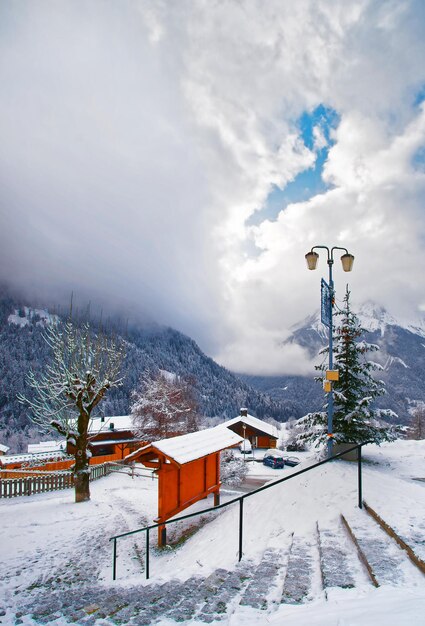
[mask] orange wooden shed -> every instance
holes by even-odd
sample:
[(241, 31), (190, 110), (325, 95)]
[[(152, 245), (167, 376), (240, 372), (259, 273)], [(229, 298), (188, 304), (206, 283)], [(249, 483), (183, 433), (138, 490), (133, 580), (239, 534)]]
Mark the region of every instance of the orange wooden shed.
[[(219, 505), (220, 477), (220, 451), (238, 444), (242, 441), (241, 437), (222, 426), (210, 429), (153, 442), (126, 457), (126, 463), (136, 461), (156, 470), (158, 477), (158, 516), (154, 521), (161, 524), (196, 502), (206, 497), (210, 494), (214, 494), (214, 505)], [(158, 530), (158, 546), (166, 544), (166, 526), (160, 526)]]

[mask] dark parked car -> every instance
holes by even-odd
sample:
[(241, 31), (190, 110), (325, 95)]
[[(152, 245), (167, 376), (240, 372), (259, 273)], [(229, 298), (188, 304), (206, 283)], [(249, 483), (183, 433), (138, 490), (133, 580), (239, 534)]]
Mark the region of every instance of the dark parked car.
[(283, 469), (285, 464), (284, 459), (280, 456), (270, 455), (266, 455), (263, 460), (263, 464), (272, 468), (277, 469)]
[(287, 465), (293, 467), (299, 464), (300, 462), (299, 458), (294, 456), (290, 456), (292, 457), (285, 457), (284, 460), (285, 465)]

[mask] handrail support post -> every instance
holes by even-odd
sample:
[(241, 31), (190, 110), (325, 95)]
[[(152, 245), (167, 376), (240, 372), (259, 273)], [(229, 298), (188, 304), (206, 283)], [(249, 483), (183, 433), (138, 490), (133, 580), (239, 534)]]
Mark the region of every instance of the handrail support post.
[(362, 446), (360, 445), (359, 444), (357, 451), (358, 459), (358, 506), (361, 510), (363, 508), (362, 497), (362, 459), (361, 450)]
[(147, 528), (146, 533), (146, 548), (145, 565), (146, 579), (149, 579), (149, 528)]
[(242, 557), (243, 532), (243, 506), (244, 498), (241, 498), (239, 502), (240, 503), (239, 512), (239, 559), (237, 560), (241, 561)]
[(115, 582), (116, 578), (116, 568), (117, 548), (117, 540), (118, 539), (114, 538), (113, 543), (113, 579)]

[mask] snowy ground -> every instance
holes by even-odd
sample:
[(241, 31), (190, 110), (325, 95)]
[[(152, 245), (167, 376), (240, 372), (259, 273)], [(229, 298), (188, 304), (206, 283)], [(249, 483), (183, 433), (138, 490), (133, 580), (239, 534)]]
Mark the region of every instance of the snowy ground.
[[(92, 484), (92, 501), (74, 505), (72, 490), (0, 501), (2, 532), (2, 569), (0, 623), (6, 625), (43, 623), (57, 626), (68, 623), (105, 625), (114, 624), (161, 624), (218, 622), (231, 625), (252, 624), (375, 626), (425, 625), (425, 577), (400, 555), (398, 548), (381, 547), (379, 536), (365, 525), (365, 513), (357, 509), (357, 465), (339, 461), (322, 467), (244, 500), (244, 559), (237, 565), (238, 541), (238, 506), (234, 505), (215, 514), (204, 515), (198, 527), (192, 522), (181, 523), (168, 535), (173, 547), (158, 551), (152, 543), (149, 582), (144, 577), (144, 536), (132, 536), (118, 542), (118, 580), (113, 584), (111, 577), (111, 545), (108, 537), (149, 524), (156, 515), (156, 481), (146, 477), (133, 478), (115, 473)], [(363, 495), (365, 500), (425, 556), (425, 480), (425, 446), (425, 442), (400, 441), (378, 447), (369, 445), (364, 451)], [(348, 538), (335, 534), (341, 511), (363, 535), (364, 545), (370, 550), (375, 549), (376, 568), (384, 581), (378, 589), (373, 588), (360, 565), (355, 563), (349, 573), (355, 587), (345, 589), (329, 587), (325, 593), (318, 585), (319, 559), (311, 540), (322, 530), (321, 549), (339, 557), (338, 546), (347, 551)], [(294, 578), (301, 586), (303, 572), (295, 566), (300, 554), (302, 570), (307, 562), (311, 567), (310, 587), (301, 603), (280, 603), (276, 599), (283, 585), (278, 558), (295, 572)], [(296, 472), (298, 468), (274, 470), (259, 463), (249, 463), (249, 478), (255, 485)], [(210, 605), (185, 622), (183, 611), (173, 613), (172, 604), (184, 607), (210, 597)], [(238, 493), (224, 488), (221, 501), (235, 497)], [(195, 504), (198, 511), (213, 504), (209, 500)], [(335, 578), (343, 570), (341, 562), (329, 576)], [(287, 545), (292, 544), (292, 561), (288, 561)], [(294, 593), (285, 581), (284, 593)], [(303, 464), (312, 463), (304, 453)]]

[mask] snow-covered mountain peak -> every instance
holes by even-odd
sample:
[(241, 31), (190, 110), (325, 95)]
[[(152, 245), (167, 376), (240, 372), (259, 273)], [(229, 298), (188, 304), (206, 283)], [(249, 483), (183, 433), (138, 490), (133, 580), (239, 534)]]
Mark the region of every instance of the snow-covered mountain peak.
[(359, 318), (362, 327), (371, 332), (380, 331), (382, 337), (389, 326), (396, 326), (418, 335), (425, 337), (425, 318), (422, 317), (412, 318), (408, 320), (396, 318), (392, 315), (383, 307), (371, 301), (367, 301), (360, 306), (356, 312)]
[[(401, 319), (397, 318), (390, 313), (381, 305), (370, 300), (358, 305), (352, 306), (352, 312), (358, 317), (360, 324), (366, 331), (373, 332), (379, 331), (382, 337), (389, 327), (398, 327), (425, 338), (425, 317), (421, 317), (406, 319)], [(300, 332), (311, 331), (315, 331), (320, 337), (327, 337), (327, 328), (321, 323), (320, 311), (316, 310), (315, 312), (305, 318), (300, 322), (291, 327), (292, 335), (299, 335)], [(338, 316), (333, 318), (335, 327), (339, 324)], [(334, 309), (334, 315), (338, 311)]]
[(387, 326), (400, 326), (400, 324), (393, 316), (389, 314), (385, 308), (378, 304), (371, 301), (367, 301), (361, 305), (357, 311), (355, 311), (363, 328), (368, 331), (373, 332), (380, 330), (382, 336), (384, 333)]
[(291, 331), (294, 332), (297, 330), (302, 329), (310, 328), (314, 330), (318, 330), (318, 324), (321, 324), (320, 320), (319, 311), (316, 312), (306, 317), (302, 321), (298, 322), (291, 327)]
[(300, 337), (306, 333), (310, 333), (312, 332), (320, 337), (325, 341), (327, 341), (327, 328), (322, 324), (319, 310), (316, 310), (315, 312), (305, 318), (300, 322), (296, 324), (291, 327), (291, 333), (290, 337), (286, 341), (286, 343), (290, 343), (294, 341), (299, 341)]

